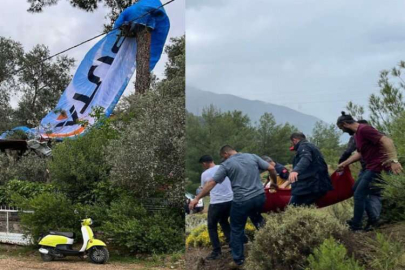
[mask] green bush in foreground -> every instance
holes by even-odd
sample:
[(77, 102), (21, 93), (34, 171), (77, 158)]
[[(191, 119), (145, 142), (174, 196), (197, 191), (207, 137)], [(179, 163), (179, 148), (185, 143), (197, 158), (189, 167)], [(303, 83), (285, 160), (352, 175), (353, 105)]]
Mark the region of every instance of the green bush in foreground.
[(35, 244), (42, 233), (46, 233), (50, 230), (63, 231), (72, 231), (78, 233), (80, 232), (80, 217), (74, 214), (75, 207), (65, 195), (61, 193), (56, 193), (46, 192), (32, 198), (28, 199), (18, 196), (14, 196), (13, 199), (18, 207), (27, 210), (32, 210), (33, 213), (20, 213), (21, 223), (26, 235), (31, 235)]
[(325, 240), (320, 247), (315, 249), (314, 254), (308, 257), (308, 262), (309, 264), (306, 270), (326, 270), (324, 269), (333, 270), (364, 270), (365, 268), (361, 266), (352, 258), (347, 258), (347, 250), (343, 245), (338, 243), (332, 237)]
[(45, 192), (51, 192), (56, 188), (52, 185), (43, 183), (35, 182), (23, 181), (14, 179), (14, 180), (9, 181), (4, 185), (0, 187), (0, 205), (13, 205), (12, 197), (16, 195), (26, 199), (32, 198), (41, 194)]
[(184, 249), (184, 216), (181, 211), (171, 210), (165, 210), (152, 214), (140, 205), (128, 199), (125, 198), (113, 203), (107, 211), (107, 216), (101, 228), (105, 235), (112, 239), (113, 243), (127, 252), (131, 253), (135, 252), (140, 253), (166, 253), (179, 251)]
[(371, 259), (369, 261), (371, 262), (370, 265), (372, 269), (379, 270), (404, 269), (405, 269), (405, 250), (403, 244), (395, 241), (391, 241), (391, 237), (387, 237), (382, 234), (378, 233), (377, 232), (376, 239), (371, 241), (369, 246), (373, 251)]
[(289, 207), (285, 212), (278, 214), (272, 214), (268, 217), (265, 227), (257, 232), (247, 260), (247, 268), (253, 270), (284, 269), (287, 265), (292, 269), (302, 268), (306, 263), (308, 256), (327, 239), (333, 236), (337, 238), (347, 230), (345, 226), (339, 223), (337, 219), (325, 212), (314, 208), (296, 207)]
[(401, 174), (402, 175), (383, 175), (384, 180), (382, 196), (382, 203), (383, 207), (382, 214), (382, 219), (392, 223), (400, 221), (405, 221), (405, 175)]

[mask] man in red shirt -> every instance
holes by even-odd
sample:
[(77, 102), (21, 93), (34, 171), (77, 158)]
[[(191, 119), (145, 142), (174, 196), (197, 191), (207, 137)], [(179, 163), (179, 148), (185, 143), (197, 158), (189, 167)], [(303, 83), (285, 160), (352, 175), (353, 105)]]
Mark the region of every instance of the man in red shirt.
[[(347, 115), (343, 112), (337, 121), (337, 125), (342, 131), (354, 136), (357, 148), (357, 152), (337, 166), (342, 169), (352, 163), (363, 159), (366, 165), (365, 171), (357, 181), (354, 192), (354, 217), (349, 223), (351, 230), (355, 231), (362, 230), (362, 218), (365, 210), (367, 197), (371, 194), (373, 185), (381, 178), (381, 172), (384, 171), (399, 174), (402, 170), (402, 165), (398, 162), (396, 150), (392, 140), (371, 126), (364, 124), (360, 124), (355, 121), (351, 115)], [(377, 225), (378, 218), (370, 222)]]

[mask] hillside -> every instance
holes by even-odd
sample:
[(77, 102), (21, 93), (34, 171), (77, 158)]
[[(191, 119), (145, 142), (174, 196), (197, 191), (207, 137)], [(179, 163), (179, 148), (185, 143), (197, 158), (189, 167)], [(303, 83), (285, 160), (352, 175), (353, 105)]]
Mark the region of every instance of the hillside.
[(260, 118), (265, 112), (272, 113), (278, 123), (281, 124), (287, 122), (297, 127), (298, 129), (306, 134), (310, 134), (316, 122), (321, 120), (313, 116), (305, 114), (287, 107), (255, 100), (250, 100), (227, 94), (218, 94), (211, 92), (201, 90), (191, 86), (186, 86), (186, 110), (196, 115), (201, 115), (203, 109), (211, 105), (211, 104), (223, 111), (232, 111), (237, 110), (241, 111), (249, 116), (253, 123), (258, 122)]

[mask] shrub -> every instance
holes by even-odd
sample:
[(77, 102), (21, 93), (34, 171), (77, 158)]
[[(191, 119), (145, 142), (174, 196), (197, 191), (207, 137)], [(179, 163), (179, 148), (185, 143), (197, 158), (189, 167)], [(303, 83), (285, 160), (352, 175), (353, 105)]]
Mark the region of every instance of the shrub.
[(285, 212), (278, 214), (272, 214), (268, 216), (266, 226), (257, 232), (247, 262), (248, 269), (277, 269), (277, 267), (293, 269), (301, 267), (305, 264), (307, 257), (312, 253), (315, 248), (320, 246), (324, 240), (332, 236), (338, 237), (346, 231), (346, 227), (341, 224), (333, 217), (324, 211), (317, 210), (313, 208), (299, 207), (289, 207)]
[(55, 189), (53, 185), (35, 182), (22, 181), (14, 179), (14, 180), (9, 181), (4, 185), (0, 187), (0, 205), (13, 205), (12, 196), (19, 196), (26, 199), (32, 198), (41, 194), (45, 192), (50, 192)]
[(402, 243), (397, 242), (391, 240), (391, 237), (387, 237), (380, 233), (377, 233), (375, 240), (370, 240), (369, 246), (373, 252), (369, 261), (371, 262), (370, 265), (373, 269), (378, 270), (405, 269), (405, 250)]
[[(209, 237), (208, 228), (206, 224), (204, 224), (199, 226), (192, 230), (189, 236), (187, 237), (186, 242), (186, 247), (210, 247), (211, 245), (210, 239)], [(253, 239), (256, 230), (254, 226), (251, 222), (246, 223), (245, 232), (249, 239)], [(222, 231), (220, 226), (218, 226), (218, 234), (221, 244), (225, 244), (225, 236)]]
[(47, 165), (48, 159), (40, 157), (32, 152), (24, 156), (18, 157), (10, 155), (7, 155), (0, 153), (0, 165), (1, 169), (0, 180), (0, 184), (5, 184), (8, 180), (16, 179), (34, 182), (45, 182), (48, 180)]
[(392, 222), (405, 221), (405, 175), (401, 174), (401, 175), (383, 175), (384, 181), (382, 195), (382, 202), (383, 208), (382, 213), (382, 219), (392, 223)]
[[(110, 167), (104, 160), (104, 147), (108, 144), (109, 140), (118, 137), (117, 131), (113, 127), (109, 119), (105, 119), (100, 116), (95, 115), (98, 120), (98, 124), (92, 126), (85, 136), (78, 137), (73, 139), (67, 139), (53, 147), (53, 157), (49, 165), (50, 174), (52, 179), (69, 197), (73, 202), (89, 203), (93, 203), (97, 201), (97, 195), (94, 191), (99, 187), (100, 182), (107, 181), (105, 184), (108, 185), (107, 179)], [(96, 109), (95, 113), (99, 113)]]
[(305, 270), (323, 270), (327, 269), (336, 270), (364, 270), (365, 268), (357, 263), (354, 258), (347, 258), (347, 250), (343, 245), (338, 243), (332, 237), (325, 240), (319, 248), (316, 248), (313, 255), (311, 254), (308, 258), (308, 266)]
[(189, 233), (201, 225), (207, 224), (207, 214), (205, 213), (201, 214), (190, 214), (185, 216), (186, 232), (187, 233)]
[(342, 224), (346, 224), (346, 221), (352, 218), (353, 214), (353, 200), (351, 197), (351, 199), (326, 207), (325, 209), (328, 213), (334, 217)]
[(165, 253), (178, 251), (184, 249), (184, 216), (180, 210), (177, 211), (173, 210), (171, 211), (167, 210), (151, 214), (141, 205), (126, 197), (112, 203), (110, 209), (108, 209), (106, 217), (101, 229), (106, 235), (111, 238), (113, 243), (118, 247), (127, 252), (154, 253)]
[(81, 208), (76, 205), (72, 205), (71, 201), (63, 194), (57, 193), (46, 192), (32, 198), (26, 199), (20, 196), (13, 196), (13, 199), (18, 207), (25, 210), (32, 210), (34, 213), (27, 213), (21, 212), (20, 214), (22, 227), (25, 235), (31, 235), (35, 244), (42, 233), (46, 233), (50, 230), (65, 231), (72, 231), (80, 235), (80, 216), (76, 216), (73, 211), (77, 208)]

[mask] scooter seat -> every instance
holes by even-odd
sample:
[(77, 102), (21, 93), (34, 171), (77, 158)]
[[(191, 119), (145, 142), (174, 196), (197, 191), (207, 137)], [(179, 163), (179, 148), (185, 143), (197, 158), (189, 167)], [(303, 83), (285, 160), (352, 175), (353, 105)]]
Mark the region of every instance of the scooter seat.
[(75, 236), (76, 235), (72, 232), (62, 232), (54, 231), (50, 231), (49, 234), (53, 235), (57, 235), (64, 236), (70, 238), (74, 238)]

